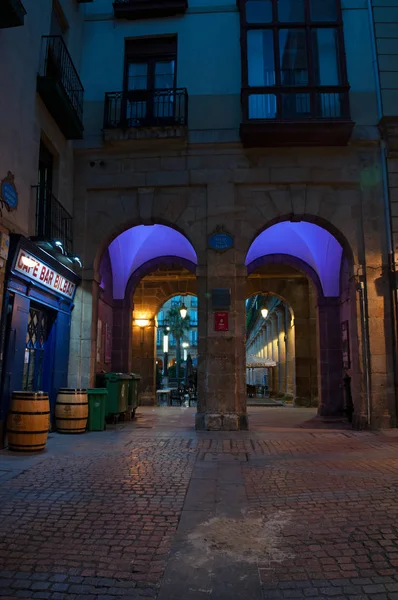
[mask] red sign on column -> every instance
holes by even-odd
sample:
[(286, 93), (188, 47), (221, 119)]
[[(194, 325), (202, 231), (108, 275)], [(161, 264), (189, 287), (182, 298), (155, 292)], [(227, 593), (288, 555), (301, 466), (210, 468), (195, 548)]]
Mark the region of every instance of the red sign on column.
[(228, 331), (228, 321), (229, 313), (227, 312), (216, 312), (214, 313), (215, 319), (215, 331)]

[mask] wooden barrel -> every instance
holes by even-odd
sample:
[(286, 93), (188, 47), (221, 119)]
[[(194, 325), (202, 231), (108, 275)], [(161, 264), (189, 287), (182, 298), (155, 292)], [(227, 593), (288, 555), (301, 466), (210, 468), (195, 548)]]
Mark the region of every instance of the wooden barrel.
[(56, 426), (58, 433), (67, 433), (71, 434), (84, 433), (86, 429), (88, 414), (88, 398), (86, 389), (78, 389), (60, 388), (58, 394), (55, 408)]
[(34, 392), (18, 391), (12, 393), (12, 398), (7, 420), (7, 429), (8, 445), (9, 449), (14, 451), (31, 452), (43, 450), (46, 444), (49, 429), (50, 409), (48, 394), (44, 392)]

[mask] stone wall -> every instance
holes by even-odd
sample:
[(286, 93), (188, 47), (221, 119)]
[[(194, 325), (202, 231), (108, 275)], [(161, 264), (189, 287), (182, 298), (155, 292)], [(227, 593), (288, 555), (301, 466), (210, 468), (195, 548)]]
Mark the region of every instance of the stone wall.
[[(390, 366), (393, 354), (388, 334), (392, 322), (389, 306), (384, 296), (378, 291), (385, 280), (386, 255), (382, 187), (377, 179), (363, 186), (363, 173), (380, 169), (377, 147), (354, 145), (344, 148), (256, 150), (244, 151), (240, 146), (186, 146), (170, 149), (153, 141), (145, 150), (131, 142), (78, 153), (76, 168), (75, 223), (76, 252), (83, 257), (86, 279), (96, 278), (102, 253), (111, 239), (126, 228), (140, 224), (162, 223), (178, 229), (192, 242), (198, 257), (197, 277), (199, 312), (199, 418), (199, 426), (206, 427), (206, 419), (218, 414), (224, 417), (216, 421), (221, 428), (227, 422), (229, 428), (246, 427), (245, 386), (245, 343), (246, 255), (251, 243), (264, 228), (278, 221), (293, 218), (311, 221), (329, 230), (343, 245), (348, 260), (350, 279), (363, 275), (367, 288), (368, 321), (373, 373), (374, 420), (382, 426), (395, 422), (394, 389)], [(210, 289), (224, 287), (231, 289), (230, 328), (228, 332), (215, 332), (209, 297)], [(207, 248), (207, 238), (221, 223), (234, 237), (234, 248), (221, 255)], [(353, 330), (362, 326), (358, 311), (358, 301), (353, 299), (353, 309), (350, 319), (354, 323)], [(362, 406), (362, 373), (355, 373), (355, 386), (360, 392), (357, 406)], [(84, 371), (93, 373), (85, 360)], [(377, 342), (380, 334), (384, 347)], [(311, 383), (309, 393), (315, 388)]]

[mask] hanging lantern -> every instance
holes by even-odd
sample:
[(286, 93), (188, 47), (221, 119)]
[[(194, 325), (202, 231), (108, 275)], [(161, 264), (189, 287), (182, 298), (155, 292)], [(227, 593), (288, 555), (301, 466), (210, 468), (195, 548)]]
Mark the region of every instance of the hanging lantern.
[(187, 308), (183, 302), (179, 311), (182, 319), (185, 319), (187, 315)]
[(261, 314), (264, 319), (266, 319), (269, 313), (268, 309), (264, 307), (264, 308), (261, 309)]

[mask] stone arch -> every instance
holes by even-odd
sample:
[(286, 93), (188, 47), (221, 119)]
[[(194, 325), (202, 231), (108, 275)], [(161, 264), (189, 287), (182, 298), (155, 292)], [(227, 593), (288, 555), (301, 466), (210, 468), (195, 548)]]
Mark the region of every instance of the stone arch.
[(158, 267), (161, 261), (162, 266), (168, 266), (171, 268), (183, 268), (196, 275), (196, 269), (197, 265), (193, 262), (178, 256), (163, 256), (158, 258), (152, 259), (143, 264), (136, 270), (130, 276), (126, 286), (126, 291), (124, 299), (124, 304), (126, 307), (131, 305), (132, 298), (141, 280), (147, 275), (154, 271)]
[[(326, 223), (319, 217), (311, 217), (308, 222), (303, 215), (300, 219), (284, 220), (280, 217), (268, 223), (253, 240), (248, 250), (246, 264), (249, 275), (257, 269), (267, 265), (289, 265), (304, 274), (308, 281), (312, 282), (316, 291), (315, 299), (316, 319), (317, 360), (319, 403), (319, 414), (326, 416), (333, 416), (342, 414), (344, 406), (341, 386), (343, 377), (341, 340), (340, 335), (341, 311), (340, 302), (343, 258), (353, 267), (353, 254), (346, 239), (330, 223), (327, 230), (322, 227)], [(313, 397), (314, 391), (314, 357), (305, 349), (313, 346), (306, 331), (305, 321), (301, 321), (302, 335), (296, 335), (297, 379), (306, 373), (310, 375), (310, 385), (307, 390)], [(279, 248), (283, 248), (285, 252), (278, 252)]]
[(84, 265), (89, 268), (92, 267), (95, 275), (98, 276), (100, 264), (103, 256), (114, 240), (115, 240), (124, 233), (136, 227), (143, 226), (149, 227), (155, 225), (160, 225), (171, 229), (177, 232), (187, 239), (197, 256), (197, 252), (194, 241), (193, 243), (191, 232), (188, 232), (180, 226), (174, 222), (166, 219), (162, 217), (154, 218), (150, 222), (138, 217), (136, 218), (130, 219), (113, 226), (112, 230), (110, 231), (98, 241), (94, 251), (91, 256), (86, 257)]

